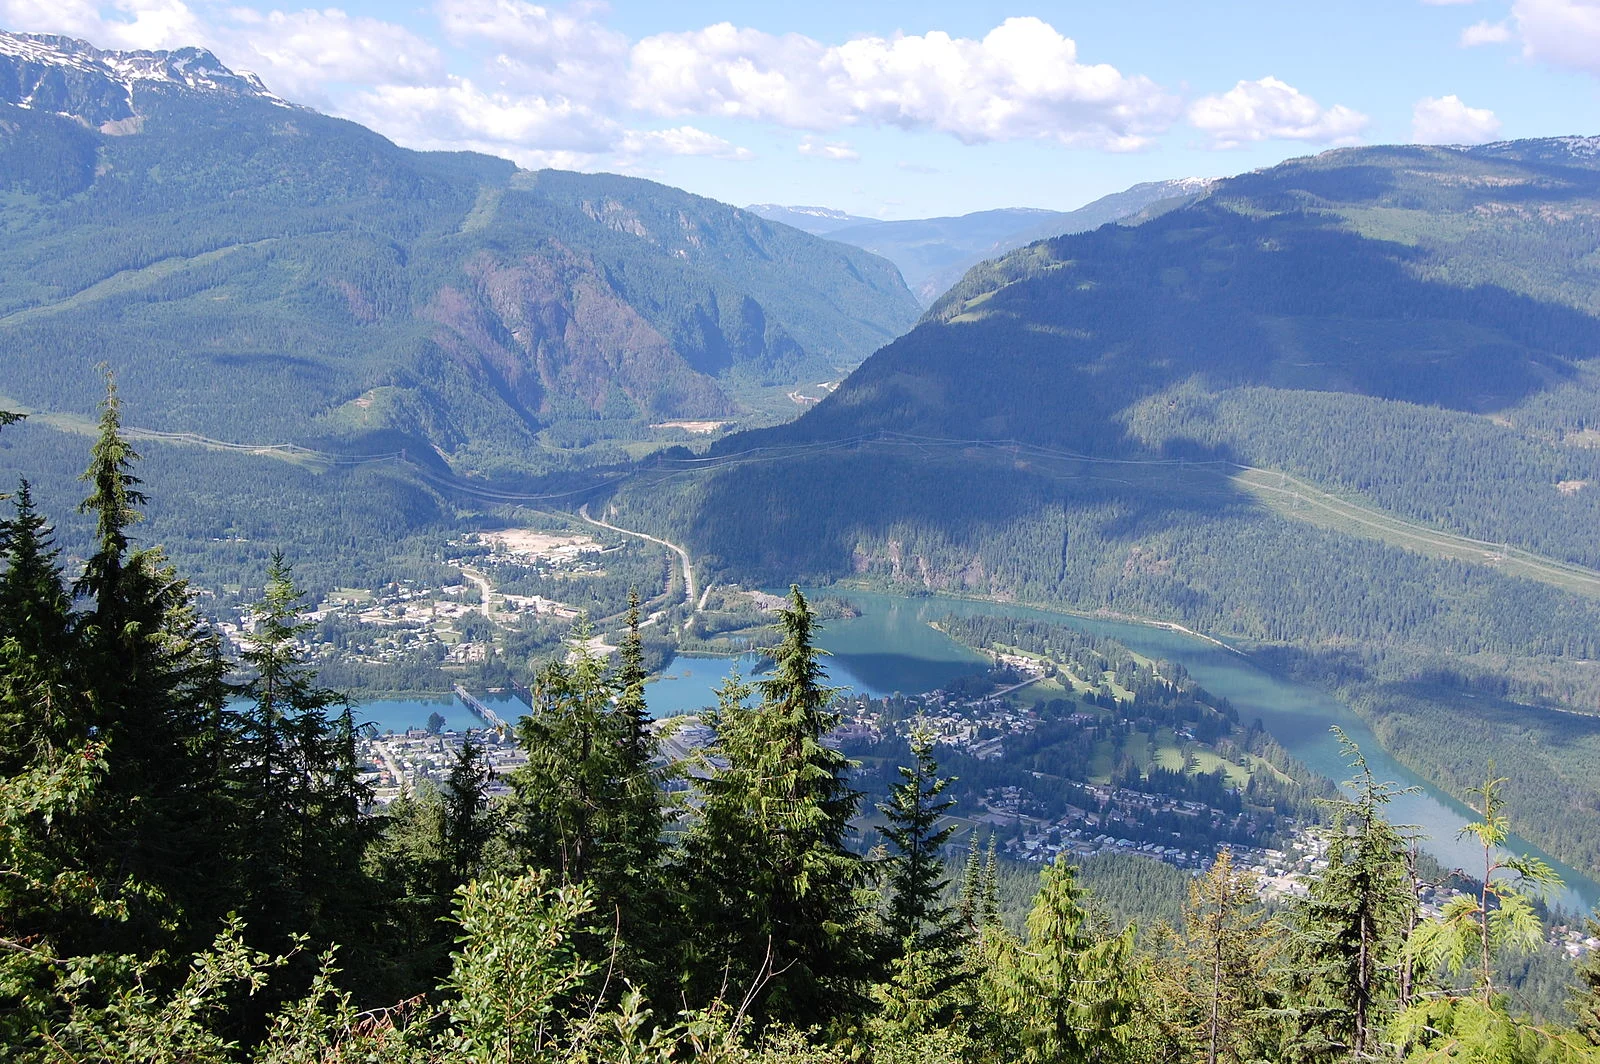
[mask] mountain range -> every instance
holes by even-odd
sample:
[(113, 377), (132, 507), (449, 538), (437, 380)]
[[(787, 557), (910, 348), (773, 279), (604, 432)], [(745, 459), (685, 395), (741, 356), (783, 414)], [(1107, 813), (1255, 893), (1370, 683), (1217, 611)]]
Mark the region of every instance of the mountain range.
[(596, 438), (637, 435), (655, 421), (739, 417), (744, 393), (840, 375), (913, 322), (919, 307), (887, 261), (679, 190), (628, 177), (525, 170), (486, 155), (408, 151), (359, 126), (289, 104), (201, 49), (114, 53), (62, 37), (0, 33), (0, 378), (6, 398), (33, 409), (86, 412), (93, 405), (102, 360), (123, 374), (124, 392), (146, 426), (242, 442), (320, 442), (347, 448), (408, 446), (480, 470), (515, 458), (521, 468), (537, 468)]
[[(1570, 137), (1463, 147), (1347, 148), (1214, 182), (1145, 185), (1066, 214), (1024, 211), (880, 224), (813, 208), (742, 210), (636, 178), (521, 169), (482, 154), (410, 152), (363, 128), (296, 106), (202, 50), (107, 52), (64, 38), (0, 33), (0, 407), (39, 415), (6, 433), (0, 471), (37, 477), (48, 510), (70, 516), (79, 452), (60, 445), (104, 393), (98, 365), (115, 369), (132, 422), (189, 444), (145, 443), (154, 505), (144, 535), (167, 542), (212, 587), (254, 578), (271, 546), (289, 545), (321, 580), (391, 580), (398, 550), (427, 566), (446, 537), (502, 505), (605, 505), (612, 521), (684, 545), (705, 580), (762, 584), (849, 579), (905, 592), (943, 591), (1178, 623), (1342, 694), (1402, 759), (1462, 795), (1500, 765), (1522, 829), (1561, 858), (1600, 871), (1600, 722), (1600, 486), (1600, 138)], [(843, 379), (796, 422), (723, 437), (702, 454), (668, 446), (778, 396)]]
[(1193, 201), (1145, 221), (1037, 242), (972, 269), (913, 329), (878, 352), (795, 423), (726, 439), (692, 472), (663, 457), (656, 465), (685, 487), (667, 501), (648, 475), (613, 498), (614, 520), (676, 539), (729, 580), (852, 579), (909, 592), (941, 591), (1164, 620), (1223, 639), (1263, 663), (1336, 688), (1404, 760), (1464, 796), (1497, 766), (1529, 835), (1588, 870), (1600, 869), (1600, 719), (1590, 715), (1600, 695), (1600, 339), (1600, 138), (1572, 137), (1461, 147), (1345, 148), (1217, 182)]
[(888, 221), (868, 219), (825, 208), (756, 204), (747, 209), (764, 217), (867, 250), (893, 262), (922, 304), (929, 305), (978, 263), (1042, 239), (1094, 229), (1111, 222), (1138, 221), (1193, 199), (1212, 184), (1208, 179), (1186, 178), (1142, 183), (1067, 212), (1027, 208), (1004, 208), (951, 217)]

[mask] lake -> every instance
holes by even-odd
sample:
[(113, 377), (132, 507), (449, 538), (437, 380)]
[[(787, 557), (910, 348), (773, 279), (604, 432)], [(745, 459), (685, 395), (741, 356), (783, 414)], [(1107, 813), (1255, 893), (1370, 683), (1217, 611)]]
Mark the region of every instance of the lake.
[[(1349, 775), (1330, 727), (1337, 724), (1360, 746), (1377, 778), (1422, 788), (1420, 793), (1398, 796), (1389, 808), (1392, 822), (1417, 826), (1427, 837), (1424, 847), (1448, 867), (1481, 867), (1482, 853), (1456, 834), (1473, 816), (1470, 810), (1388, 756), (1368, 727), (1349, 708), (1321, 691), (1268, 674), (1226, 648), (1191, 635), (1151, 626), (1074, 616), (1041, 609), (934, 596), (915, 597), (848, 591), (842, 594), (861, 609), (861, 617), (822, 624), (816, 642), (831, 655), (825, 662), (831, 683), (871, 697), (919, 693), (940, 687), (957, 676), (983, 668), (987, 660), (928, 626), (948, 614), (1026, 617), (1050, 621), (1115, 640), (1148, 657), (1181, 662), (1197, 682), (1213, 694), (1231, 700), (1245, 723), (1258, 717), (1277, 741), (1311, 770), (1338, 782)], [(749, 655), (742, 659), (677, 657), (668, 664), (664, 677), (647, 685), (647, 699), (653, 713), (664, 716), (714, 705), (714, 690), (735, 665), (748, 678), (759, 660)], [(1512, 845), (1549, 860), (1569, 886), (1550, 901), (1569, 911), (1587, 911), (1600, 902), (1600, 885), (1520, 839)], [(839, 591), (807, 589), (809, 595)]]

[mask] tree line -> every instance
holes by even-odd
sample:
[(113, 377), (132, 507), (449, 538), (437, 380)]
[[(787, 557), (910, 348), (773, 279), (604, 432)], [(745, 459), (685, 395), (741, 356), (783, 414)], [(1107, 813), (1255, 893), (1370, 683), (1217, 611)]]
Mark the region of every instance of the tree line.
[[(316, 681), (296, 642), (304, 627), (289, 563), (274, 557), (241, 661), (229, 661), (161, 551), (133, 542), (144, 498), (114, 390), (104, 404), (81, 504), (97, 530), (92, 554), (69, 580), (27, 483), (19, 485), (0, 535), (0, 1038), (20, 1061), (477, 1061), (980, 1062), (1342, 1060), (1585, 1061), (1600, 1053), (1600, 963), (1587, 965), (1572, 1024), (1537, 1024), (1508, 1012), (1495, 975), (1498, 955), (1539, 938), (1530, 896), (1554, 877), (1539, 861), (1504, 854), (1503, 780), (1486, 780), (1474, 829), (1485, 846), (1484, 885), (1429, 914), (1420, 907), (1409, 839), (1382, 816), (1394, 789), (1373, 777), (1353, 749), (1354, 797), (1331, 800), (1328, 862), (1302, 902), (1270, 916), (1226, 848), (1188, 888), (1174, 919), (1144, 940), (1097, 908), (1065, 857), (1044, 868), (1020, 932), (1001, 919), (1001, 873), (973, 850), (964, 873), (949, 868), (948, 782), (921, 732), (884, 803), (865, 810), (846, 756), (823, 741), (837, 721), (808, 601), (792, 588), (761, 680), (728, 679), (707, 718), (716, 740), (689, 765), (667, 765), (649, 716), (637, 608), (615, 662), (587, 653), (584, 633), (536, 672), (531, 711), (514, 729), (528, 761), (508, 775), (509, 795), (491, 801), (482, 749), (464, 743), (444, 788), (415, 790), (381, 813), (370, 809), (357, 758), (355, 708)], [(866, 854), (852, 845), (858, 817), (881, 817), (887, 845)], [(687, 784), (688, 802), (665, 799), (667, 775)]]

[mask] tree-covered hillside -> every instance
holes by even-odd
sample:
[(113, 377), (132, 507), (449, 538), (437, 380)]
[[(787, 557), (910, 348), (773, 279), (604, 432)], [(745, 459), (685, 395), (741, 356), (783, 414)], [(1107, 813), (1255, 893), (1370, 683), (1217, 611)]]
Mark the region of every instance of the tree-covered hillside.
[(143, 426), (241, 442), (336, 441), (342, 449), (385, 437), (475, 468), (536, 454), (563, 425), (599, 422), (602, 436), (664, 419), (733, 417), (741, 389), (837, 376), (910, 324), (918, 308), (889, 263), (724, 205), (649, 182), (613, 176), (521, 171), (499, 158), (407, 151), (358, 126), (286, 104), (203, 53), (103, 53), (67, 39), (4, 35), (0, 69), (0, 392), (29, 409), (82, 412), (92, 409), (102, 360), (124, 373)]
[[(1600, 650), (1593, 567), (1600, 565), (1600, 467), (1591, 446), (1599, 417), (1600, 294), (1592, 251), (1600, 237), (1600, 172), (1591, 140), (1572, 139), (1460, 148), (1345, 149), (1220, 182), (1199, 201), (1145, 222), (1041, 242), (975, 269), (909, 333), (880, 351), (799, 422), (719, 442), (716, 461), (691, 466), (664, 459), (616, 498), (622, 518), (671, 530), (715, 566), (742, 579), (850, 577), (905, 589), (937, 589), (1170, 620), (1255, 647), (1295, 647), (1295, 668), (1369, 707), (1394, 704), (1394, 690), (1442, 715), (1480, 713), (1472, 692), (1500, 683), (1497, 698), (1592, 712), (1600, 691), (1590, 662)], [(1587, 771), (1590, 720), (1573, 717), (1528, 792), (1526, 831), (1589, 868), (1600, 868), (1600, 850), (1551, 824), (1575, 817), (1593, 825), (1600, 795)], [(1486, 746), (1432, 723), (1425, 735), (1391, 727), (1399, 754), (1420, 767), (1450, 763), (1452, 784), (1483, 774)], [(1510, 561), (1541, 557), (1537, 572)]]
[[(837, 747), (840, 714), (815, 637), (819, 620), (798, 586), (782, 601), (763, 679), (729, 678), (700, 722), (711, 739), (680, 762), (648, 711), (641, 610), (634, 600), (613, 662), (596, 655), (586, 627), (529, 677), (530, 703), (516, 721), (439, 746), (447, 773), (375, 807), (357, 709), (310, 669), (298, 639), (308, 628), (288, 559), (274, 555), (237, 657), (195, 614), (190, 588), (158, 548), (139, 547), (129, 534), (147, 500), (113, 389), (90, 451), (82, 510), (95, 524), (93, 552), (76, 581), (65, 572), (49, 521), (22, 482), (0, 520), (0, 1042), (9, 1061), (135, 1064), (489, 1064), (822, 1064), (1107, 1064), (1475, 1060), (1511, 1064), (1592, 1064), (1600, 1053), (1600, 953), (1571, 964), (1545, 940), (1583, 941), (1567, 927), (1546, 929), (1536, 898), (1562, 881), (1542, 859), (1508, 851), (1506, 781), (1491, 774), (1478, 789), (1470, 831), (1484, 846), (1473, 880), (1437, 880), (1386, 815), (1396, 793), (1341, 736), (1352, 779), (1304, 844), (1319, 855), (1283, 892), (1281, 869), (1249, 867), (1224, 845), (1191, 875), (1115, 852), (1076, 866), (1065, 848), (1027, 874), (954, 820), (940, 736), (920, 714), (883, 746), (896, 779), (869, 807), (860, 766)], [(1114, 672), (1138, 691), (1124, 708), (1211, 731), (1231, 722), (1198, 693), (1126, 655)], [(1089, 644), (1066, 650), (1061, 630), (969, 619), (968, 636), (1056, 648), (1070, 667), (1111, 664)], [(1226, 803), (1222, 770), (1205, 782), (1158, 768), (1159, 784)], [(484, 744), (520, 753), (497, 777)], [(1513, 995), (1544, 978), (1544, 1001), (1534, 1008)]]

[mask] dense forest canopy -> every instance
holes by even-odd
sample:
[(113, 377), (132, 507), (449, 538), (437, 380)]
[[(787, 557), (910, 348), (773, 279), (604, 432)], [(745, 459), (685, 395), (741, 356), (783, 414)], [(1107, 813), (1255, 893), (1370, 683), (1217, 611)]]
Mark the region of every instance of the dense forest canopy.
[[(533, 705), (514, 730), (529, 758), (492, 802), (479, 746), (465, 742), (444, 788), (415, 791), (374, 815), (355, 769), (353, 709), (303, 665), (292, 566), (275, 556), (242, 660), (227, 661), (159, 550), (135, 545), (143, 492), (115, 390), (107, 397), (84, 482), (97, 550), (70, 580), (24, 481), (0, 530), (0, 1029), (12, 1057), (29, 1061), (815, 1061), (844, 1058), (889, 1062), (1371, 1060), (1589, 1061), (1600, 1055), (1594, 959), (1581, 968), (1572, 1024), (1515, 1015), (1500, 990), (1501, 957), (1540, 942), (1533, 898), (1556, 878), (1541, 862), (1495, 849), (1507, 831), (1503, 781), (1490, 775), (1478, 792), (1485, 865), (1479, 884), (1428, 913), (1405, 835), (1383, 818), (1392, 793), (1351, 747), (1352, 795), (1331, 801), (1327, 864), (1300, 902), (1270, 913), (1224, 847), (1149, 938), (1098, 905), (1065, 855), (1043, 870), (1019, 932), (1004, 917), (1015, 879), (971, 842), (964, 875), (947, 863), (946, 786), (931, 739), (913, 729), (898, 783), (879, 807), (889, 845), (865, 855), (850, 845), (862, 804), (846, 757), (822, 741), (837, 721), (808, 601), (794, 588), (779, 614), (771, 672), (753, 685), (730, 677), (708, 719), (716, 740), (694, 766), (664, 763), (646, 715), (638, 607), (615, 664), (590, 654), (586, 631), (533, 676)], [(1117, 659), (1152, 707), (1184, 690)], [(1037, 627), (993, 633), (1010, 641), (1060, 643), (1064, 634)], [(672, 802), (660, 785), (682, 774), (694, 800)], [(1071, 660), (1102, 651), (1086, 644), (1058, 649)]]

